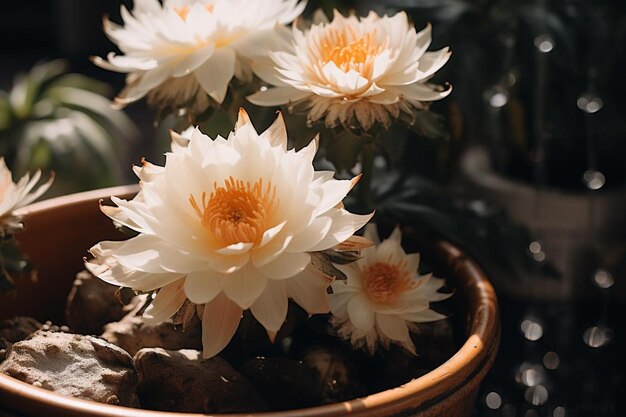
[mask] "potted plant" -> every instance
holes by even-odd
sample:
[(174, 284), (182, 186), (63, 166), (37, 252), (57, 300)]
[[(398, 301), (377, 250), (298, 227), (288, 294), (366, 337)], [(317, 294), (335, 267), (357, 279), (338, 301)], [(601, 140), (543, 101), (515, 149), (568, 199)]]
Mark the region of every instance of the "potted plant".
[[(146, 0), (137, 3), (132, 13), (122, 8), (123, 26), (105, 20), (105, 30), (125, 54), (93, 59), (100, 66), (129, 74), (126, 87), (115, 101), (120, 107), (146, 96), (150, 104), (192, 126), (180, 133), (172, 132), (172, 147), (162, 167), (144, 160), (135, 170), (141, 188), (120, 188), (67, 197), (28, 207), (28, 229), (19, 237), (22, 248), (37, 263), (40, 273), (36, 281), (20, 281), (16, 301), (2, 304), (13, 314), (29, 309), (25, 297), (43, 292), (26, 288), (59, 281), (73, 263), (65, 261), (92, 244), (84, 265), (97, 278), (136, 296), (135, 310), (126, 316), (149, 326), (172, 322), (187, 330), (199, 325), (201, 350), (138, 349), (133, 358), (124, 350), (89, 336), (37, 332), (26, 340), (13, 343), (1, 368), (0, 383), (8, 405), (21, 413), (149, 415), (133, 408), (139, 403), (153, 410), (220, 413), (274, 410), (277, 415), (409, 414), (424, 415), (468, 415), (479, 383), (493, 361), (499, 339), (496, 298), (478, 266), (453, 245), (435, 238), (421, 242), (408, 224), (393, 225), (398, 219), (377, 215), (381, 230), (392, 233), (382, 240), (375, 224), (368, 224), (362, 237), (354, 234), (373, 217), (378, 197), (373, 179), (375, 169), (396, 164), (387, 129), (393, 124), (424, 132), (430, 102), (446, 97), (452, 87), (436, 85), (429, 80), (449, 59), (448, 48), (428, 53), (430, 26), (418, 32), (409, 23), (406, 15), (355, 17), (335, 13), (331, 20), (319, 13), (310, 27), (296, 25), (290, 33), (282, 26), (303, 12), (304, 2), (276, 0), (259, 7), (241, 8), (231, 2), (160, 3)], [(440, 366), (422, 376), (415, 356), (428, 337), (418, 338), (422, 323), (445, 319), (430, 304), (456, 295), (449, 311), (461, 347), (452, 357), (434, 361)], [(271, 395), (277, 383), (290, 390), (301, 378), (285, 379), (286, 366), (277, 366), (280, 381), (268, 377), (266, 352), (291, 367), (314, 369), (322, 391), (315, 401), (286, 406)], [(53, 359), (68, 353), (102, 352), (108, 349), (125, 370), (115, 376), (107, 366), (89, 385), (57, 380), (67, 370)], [(224, 137), (203, 135), (203, 120), (209, 125), (227, 121), (244, 98), (260, 106), (286, 105), (285, 117), (280, 113), (266, 130), (258, 132), (243, 107)], [(285, 124), (290, 113), (305, 113), (308, 125), (324, 124), (323, 137), (290, 146)], [(41, 261), (35, 242), (29, 242), (29, 232), (54, 236), (54, 229), (71, 226), (63, 252)], [(216, 366), (221, 395), (215, 394), (187, 370)], [(418, 247), (436, 274), (443, 274), (457, 292), (439, 292), (445, 281), (422, 272)], [(100, 210), (131, 236), (126, 240), (104, 240), (115, 234)], [(404, 190), (409, 184), (400, 166), (390, 188)], [(337, 141), (351, 156), (342, 166), (332, 150)], [(148, 375), (158, 367), (148, 359), (158, 357), (169, 364), (162, 373)], [(111, 381), (128, 381), (129, 390), (109, 391)], [(238, 395), (228, 390), (239, 383), (255, 389)], [(189, 406), (187, 393), (200, 391), (197, 401)], [(106, 385), (105, 396), (92, 396), (100, 383)], [(79, 399), (69, 399), (39, 388), (64, 392)], [(448, 339), (435, 348), (444, 351), (455, 343)], [(354, 372), (357, 367), (365, 377), (360, 388)], [(331, 394), (338, 384), (347, 384), (342, 395)], [(22, 396), (24, 385), (5, 375), (33, 384)], [(38, 342), (48, 354), (37, 360)], [(32, 368), (49, 372), (42, 376), (31, 376)], [(104, 404), (86, 403), (79, 398), (92, 398)], [(108, 205), (101, 200), (117, 192)], [(256, 326), (262, 336), (250, 338)], [(392, 359), (403, 366), (389, 369)], [(322, 343), (321, 351), (311, 344), (316, 340)], [(220, 396), (236, 400), (226, 405)], [(357, 186), (354, 198), (345, 197)]]

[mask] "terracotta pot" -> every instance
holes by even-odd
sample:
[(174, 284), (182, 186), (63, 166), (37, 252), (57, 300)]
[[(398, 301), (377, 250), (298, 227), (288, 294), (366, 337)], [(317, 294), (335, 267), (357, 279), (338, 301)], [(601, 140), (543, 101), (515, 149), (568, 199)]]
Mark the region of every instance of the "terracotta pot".
[[(457, 290), (461, 304), (467, 309), (463, 317), (467, 326), (466, 341), (458, 352), (446, 362), (431, 372), (400, 387), (350, 401), (300, 410), (271, 413), (258, 413), (259, 417), (272, 415), (281, 417), (314, 416), (326, 417), (347, 415), (362, 416), (426, 416), (459, 417), (471, 415), (479, 384), (494, 361), (499, 342), (499, 322), (496, 298), (492, 287), (479, 267), (456, 247), (446, 242), (437, 242), (430, 247), (426, 255), (431, 263), (438, 268)], [(62, 321), (65, 298), (71, 286), (75, 274), (82, 269), (82, 258), (87, 255), (86, 249), (101, 239), (120, 238), (108, 219), (98, 210), (98, 201), (112, 195), (130, 195), (138, 190), (135, 186), (100, 190), (52, 199), (32, 205), (24, 209), (28, 214), (26, 231), (19, 236), (22, 249), (37, 265), (38, 277), (35, 282), (24, 277), (17, 279), (17, 294), (13, 296), (0, 295), (0, 320), (18, 314), (30, 315), (42, 320)], [(0, 373), (0, 416), (51, 416), (58, 417), (81, 416), (99, 417), (110, 416), (141, 417), (156, 416), (173, 417), (181, 414), (147, 411), (113, 406), (66, 397), (21, 382)]]

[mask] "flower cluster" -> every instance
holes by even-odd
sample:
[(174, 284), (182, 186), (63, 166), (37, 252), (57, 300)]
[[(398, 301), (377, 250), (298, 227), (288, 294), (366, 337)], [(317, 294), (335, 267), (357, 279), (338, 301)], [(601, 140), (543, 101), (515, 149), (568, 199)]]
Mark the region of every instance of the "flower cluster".
[(224, 101), (232, 77), (249, 84), (253, 73), (270, 85), (249, 96), (248, 101), (261, 106), (300, 105), (307, 110), (309, 122), (322, 120), (330, 127), (340, 124), (351, 129), (358, 128), (366, 132), (377, 122), (386, 127), (403, 114), (412, 117), (415, 111), (427, 109), (430, 102), (446, 97), (452, 88), (429, 83), (430, 78), (449, 60), (450, 53), (447, 47), (435, 52), (427, 52), (431, 42), (431, 25), (417, 33), (404, 12), (389, 16), (380, 16), (373, 12), (363, 18), (335, 13), (332, 21), (315, 24), (303, 32), (294, 25), (291, 32), (283, 26), (298, 17), (304, 9), (305, 3), (294, 0), (266, 0), (262, 2), (249, 2), (245, 0), (164, 0), (163, 6), (156, 0), (137, 0), (132, 13), (122, 6), (121, 13), (124, 26), (105, 20), (105, 31), (124, 54), (109, 53), (106, 60), (95, 56), (93, 62), (104, 68), (128, 74), (126, 87), (115, 100), (121, 107), (147, 95), (149, 103), (160, 109), (184, 110), (192, 115), (203, 112), (213, 101), (218, 105)]
[[(315, 171), (313, 164), (318, 148), (317, 138), (299, 150), (288, 149), (286, 129), (281, 113), (267, 130), (258, 134), (243, 108), (229, 138), (205, 136), (196, 126), (172, 135), (172, 151), (167, 153), (164, 167), (145, 162), (135, 169), (142, 189), (133, 200), (112, 199), (116, 206), (101, 206), (103, 213), (139, 234), (125, 242), (102, 241), (90, 249), (94, 257), (85, 266), (106, 282), (152, 294), (143, 318), (150, 322), (161, 322), (192, 305), (202, 321), (204, 358), (218, 354), (232, 340), (244, 311), (248, 309), (273, 340), (286, 319), (289, 298), (310, 314), (332, 313), (331, 321), (339, 336), (373, 352), (378, 345), (398, 344), (415, 354), (409, 332), (420, 322), (438, 320), (444, 317), (430, 309), (430, 303), (450, 296), (439, 292), (444, 280), (418, 275), (419, 255), (403, 252), (398, 228), (381, 244), (374, 228), (367, 228), (365, 239), (352, 236), (372, 218), (373, 214), (357, 215), (345, 209), (342, 202), (361, 176), (339, 181), (333, 171)], [(163, 0), (137, 0), (132, 13), (122, 7), (123, 26), (105, 20), (105, 30), (124, 55), (108, 54), (107, 59), (93, 58), (96, 65), (128, 74), (126, 86), (116, 100), (121, 106), (147, 96), (148, 102), (161, 109), (183, 110), (193, 116), (224, 103), (230, 87), (237, 97), (255, 90), (234, 91), (240, 85), (252, 85), (255, 74), (266, 85), (246, 98), (256, 105), (305, 109), (309, 122), (323, 121), (329, 127), (341, 126), (351, 132), (366, 132), (378, 125), (388, 128), (394, 120), (412, 123), (418, 111), (427, 110), (430, 102), (447, 97), (452, 87), (433, 84), (429, 80), (451, 57), (448, 48), (430, 52), (431, 26), (417, 32), (404, 13), (384, 17), (372, 12), (365, 18), (335, 14), (332, 20), (315, 23), (305, 30), (294, 24), (291, 32), (284, 27), (302, 13), (306, 2), (297, 0)], [(373, 157), (361, 159), (364, 181), (359, 194), (368, 194)], [(332, 265), (337, 258), (355, 262)], [(347, 248), (351, 256), (336, 256)], [(343, 272), (345, 281), (334, 279)]]

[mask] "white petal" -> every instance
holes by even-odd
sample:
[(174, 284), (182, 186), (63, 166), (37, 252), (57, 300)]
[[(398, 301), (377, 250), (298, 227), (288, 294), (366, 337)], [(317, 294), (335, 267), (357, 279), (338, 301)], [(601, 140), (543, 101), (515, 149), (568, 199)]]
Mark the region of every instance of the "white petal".
[(353, 297), (348, 303), (347, 309), (350, 320), (356, 328), (364, 331), (368, 331), (374, 327), (375, 319), (375, 313), (370, 307), (369, 303), (365, 295), (361, 294)]
[(378, 313), (380, 314), (376, 314), (376, 323), (381, 332), (386, 336), (393, 340), (400, 341), (404, 341), (410, 338), (407, 325), (406, 326), (405, 320), (396, 316), (383, 314)]
[(211, 302), (204, 305), (204, 310), (202, 318), (202, 330), (203, 358), (207, 359), (216, 355), (224, 349), (230, 341), (235, 333), (241, 319), (242, 313), (242, 309), (227, 298), (224, 294), (220, 294)]
[(211, 271), (196, 271), (188, 274), (185, 280), (184, 287), (184, 292), (191, 302), (198, 304), (203, 304), (211, 301), (222, 291), (225, 284), (225, 280), (229, 278), (227, 275)]
[(303, 252), (307, 251), (319, 244), (319, 243), (328, 233), (332, 225), (332, 221), (330, 217), (326, 216), (322, 216), (314, 219), (306, 228), (295, 235), (292, 241), (289, 245), (289, 250), (296, 252)]
[(286, 318), (288, 307), (288, 299), (285, 286), (283, 281), (279, 281), (269, 280), (265, 289), (261, 295), (253, 305), (249, 308), (254, 316), (264, 327), (272, 338), (280, 329)]
[(333, 221), (333, 224), (327, 236), (314, 247), (309, 249), (312, 251), (318, 251), (328, 249), (344, 241), (354, 234), (359, 229), (364, 225), (372, 218), (374, 213), (363, 215), (356, 215), (348, 212), (342, 209), (332, 209), (329, 213)]
[(329, 312), (329, 302), (328, 295), (326, 291), (328, 284), (326, 280), (313, 266), (309, 266), (303, 271), (297, 275), (285, 281), (287, 295), (291, 298), (301, 307), (307, 311), (309, 315), (318, 314), (323, 314)]
[(288, 141), (286, 128), (282, 114), (282, 112), (278, 112), (278, 114), (275, 120), (272, 124), (267, 130), (260, 134), (260, 138), (266, 139), (270, 142), (272, 146), (276, 146), (286, 151), (287, 149), (287, 141)]
[(162, 288), (157, 294), (143, 314), (143, 320), (148, 324), (158, 324), (172, 317), (182, 306), (186, 299), (185, 293), (183, 290), (184, 280), (181, 279)]
[(291, 87), (277, 87), (268, 89), (265, 91), (260, 91), (249, 96), (246, 98), (252, 103), (261, 106), (277, 106), (290, 103), (294, 103), (304, 99), (311, 95), (311, 93), (305, 91), (301, 91)]
[(280, 280), (292, 277), (303, 271), (310, 262), (310, 254), (301, 252), (291, 253), (285, 252), (273, 260), (257, 268), (267, 277), (273, 280)]
[(189, 272), (205, 269), (208, 263), (203, 259), (184, 252), (170, 246), (158, 237), (150, 235), (140, 235), (120, 243), (115, 250), (113, 254), (114, 258), (121, 264), (131, 269), (154, 273), (175, 272), (183, 274)]
[(418, 323), (421, 322), (429, 322), (438, 321), (446, 318), (446, 316), (429, 309), (426, 309), (421, 311), (412, 313), (405, 313), (400, 316), (405, 320), (406, 320)]
[(197, 80), (209, 96), (219, 103), (222, 103), (226, 95), (229, 83), (233, 76), (235, 71), (235, 54), (233, 50), (229, 48), (220, 48), (215, 51), (211, 57), (202, 65), (196, 69), (194, 73)]
[(264, 290), (267, 284), (267, 278), (255, 268), (251, 264), (247, 264), (247, 266), (227, 276), (224, 282), (224, 294), (243, 309), (248, 309), (256, 300)]

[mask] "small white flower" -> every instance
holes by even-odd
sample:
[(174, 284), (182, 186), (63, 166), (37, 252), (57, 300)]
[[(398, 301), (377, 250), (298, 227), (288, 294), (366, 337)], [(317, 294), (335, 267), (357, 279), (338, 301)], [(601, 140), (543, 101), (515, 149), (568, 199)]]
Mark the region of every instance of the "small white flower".
[(391, 17), (378, 15), (372, 11), (367, 17), (360, 19), (352, 15), (346, 18), (336, 11), (332, 22), (315, 24), (307, 31), (303, 32), (294, 26), (293, 30), (294, 40), (291, 48), (270, 53), (271, 60), (259, 60), (253, 69), (258, 76), (275, 87), (254, 94), (247, 98), (254, 104), (268, 106), (302, 103), (308, 108), (308, 117), (311, 122), (323, 119), (330, 128), (340, 123), (345, 127), (359, 127), (367, 131), (376, 121), (388, 127), (392, 118), (398, 118), (402, 112), (412, 115), (416, 109), (425, 109), (431, 101), (442, 99), (450, 93), (451, 89), (429, 84), (428, 80), (446, 63), (450, 55), (448, 48), (433, 52), (426, 52), (431, 40), (431, 25), (418, 33), (409, 23), (406, 13), (402, 12)]
[(40, 171), (35, 172), (31, 179), (29, 173), (22, 177), (17, 184), (13, 182), (11, 172), (6, 165), (4, 158), (0, 156), (0, 237), (23, 229), (22, 220), (23, 216), (14, 214), (14, 211), (29, 204), (37, 199), (49, 189), (54, 179), (52, 174), (46, 183), (42, 184), (35, 190), (33, 190), (41, 177)]
[(288, 150), (285, 126), (281, 116), (263, 133), (257, 134), (243, 109), (234, 130), (227, 140), (220, 137), (213, 140), (195, 129), (186, 147), (184, 143), (167, 155), (164, 168), (145, 162), (143, 167), (135, 169), (143, 187), (137, 197), (130, 201), (112, 197), (117, 207), (101, 207), (106, 215), (141, 234), (127, 241), (99, 243), (90, 250), (97, 260), (87, 265), (91, 271), (107, 282), (141, 291), (159, 290), (147, 314), (149, 321), (162, 321), (173, 315), (186, 299), (204, 306), (202, 318), (204, 357), (210, 357), (220, 352), (231, 339), (239, 323), (243, 309), (248, 309), (273, 338), (287, 315), (288, 297), (312, 314), (328, 312), (327, 281), (311, 264), (311, 253), (332, 248), (348, 239), (370, 219), (372, 215), (355, 215), (342, 208), (341, 202), (356, 181), (333, 179), (333, 172), (314, 170), (312, 163), (317, 147), (316, 139), (300, 151)]
[(156, 0), (135, 0), (132, 13), (122, 6), (121, 14), (124, 25), (119, 25), (108, 20), (104, 20), (104, 31), (117, 45), (124, 55), (109, 53), (106, 60), (94, 56), (94, 64), (110, 70), (129, 74), (126, 87), (115, 100), (121, 106), (140, 99), (147, 94), (149, 102), (159, 108), (186, 108), (195, 113), (203, 111), (210, 104), (206, 93), (219, 104), (224, 100), (230, 80), (234, 77), (247, 82), (251, 77), (250, 60), (265, 55), (277, 26), (287, 24), (299, 16), (306, 4), (297, 0), (267, 0), (259, 1), (237, 0), (164, 0), (162, 5)]
[(375, 225), (371, 224), (366, 227), (365, 237), (375, 242), (377, 246), (363, 250), (361, 259), (353, 263), (335, 266), (347, 275), (346, 281), (335, 281), (331, 284), (333, 292), (329, 297), (332, 322), (341, 338), (351, 341), (354, 347), (367, 347), (370, 352), (374, 352), (378, 343), (388, 348), (390, 342), (397, 343), (415, 355), (415, 347), (411, 340), (409, 330), (414, 330), (414, 323), (436, 321), (446, 317), (428, 308), (430, 303), (448, 298), (451, 294), (437, 292), (444, 284), (444, 279), (433, 278), (431, 274), (418, 276), (419, 254), (406, 254), (401, 245), (401, 234), (399, 228), (395, 229), (389, 238), (380, 243)]

